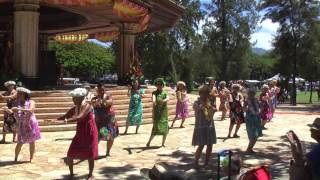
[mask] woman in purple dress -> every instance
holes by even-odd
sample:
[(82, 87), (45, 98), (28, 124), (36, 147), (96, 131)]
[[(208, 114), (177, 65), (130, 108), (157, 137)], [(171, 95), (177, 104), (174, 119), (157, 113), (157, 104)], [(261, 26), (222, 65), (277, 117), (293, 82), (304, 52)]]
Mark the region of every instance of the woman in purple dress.
[(179, 81), (177, 84), (176, 97), (177, 95), (176, 113), (175, 119), (174, 119), (170, 128), (173, 128), (174, 124), (177, 119), (182, 119), (181, 123), (180, 128), (184, 128), (183, 124), (185, 121), (185, 119), (189, 117), (188, 104), (187, 93), (186, 89), (186, 85), (183, 81)]
[(35, 102), (32, 100), (30, 98), (31, 91), (25, 88), (21, 87), (20, 87), (16, 89), (17, 91), (17, 99), (16, 103), (13, 108), (6, 110), (10, 113), (14, 113), (15, 118), (17, 119), (18, 125), (18, 142), (15, 149), (15, 161), (19, 160), (18, 159), (18, 156), (20, 152), (23, 145), (24, 144), (28, 143), (30, 146), (30, 161), (31, 163), (35, 152), (35, 141), (39, 140), (41, 138), (40, 134), (40, 130), (38, 126), (38, 122), (36, 118), (34, 113), (35, 107)]

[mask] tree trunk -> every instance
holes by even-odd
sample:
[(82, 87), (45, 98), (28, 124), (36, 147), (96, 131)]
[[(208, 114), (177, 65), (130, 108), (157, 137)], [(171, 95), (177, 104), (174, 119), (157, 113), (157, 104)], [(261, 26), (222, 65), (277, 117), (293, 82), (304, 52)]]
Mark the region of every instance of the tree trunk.
[(221, 0), (220, 3), (221, 19), (222, 17), (221, 22), (222, 40), (221, 44), (222, 48), (222, 77), (219, 77), (222, 79), (229, 80), (228, 77), (228, 66), (227, 49), (227, 39), (226, 32), (227, 34), (226, 23), (227, 23), (226, 10), (225, 0)]
[(310, 96), (309, 103), (312, 103), (312, 98), (313, 86), (313, 82), (311, 79), (310, 84)]

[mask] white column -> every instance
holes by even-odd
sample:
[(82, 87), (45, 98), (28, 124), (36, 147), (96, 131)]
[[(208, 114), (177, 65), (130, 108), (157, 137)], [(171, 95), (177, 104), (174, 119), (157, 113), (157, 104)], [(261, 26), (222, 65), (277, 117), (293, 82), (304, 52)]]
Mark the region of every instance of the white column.
[(14, 54), (15, 64), (17, 68), (22, 74), (26, 79), (36, 79), (38, 75), (38, 45), (39, 23), (39, 12), (37, 11), (39, 7), (39, 0), (15, 0), (14, 25)]

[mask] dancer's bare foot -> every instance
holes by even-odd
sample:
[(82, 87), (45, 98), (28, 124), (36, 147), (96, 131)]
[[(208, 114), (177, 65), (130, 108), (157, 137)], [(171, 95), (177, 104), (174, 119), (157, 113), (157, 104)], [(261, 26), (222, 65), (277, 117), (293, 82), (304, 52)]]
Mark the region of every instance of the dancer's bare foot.
[(150, 143), (148, 143), (147, 142), (146, 147), (150, 147)]
[(180, 127), (181, 128), (185, 128), (182, 124)]
[(94, 180), (94, 177), (92, 175), (88, 175), (88, 176), (87, 180)]
[(251, 154), (255, 154), (256, 152), (255, 151), (251, 149), (252, 150), (246, 150), (246, 153)]
[(233, 138), (239, 138), (241, 137), (236, 134), (235, 135), (234, 133)]

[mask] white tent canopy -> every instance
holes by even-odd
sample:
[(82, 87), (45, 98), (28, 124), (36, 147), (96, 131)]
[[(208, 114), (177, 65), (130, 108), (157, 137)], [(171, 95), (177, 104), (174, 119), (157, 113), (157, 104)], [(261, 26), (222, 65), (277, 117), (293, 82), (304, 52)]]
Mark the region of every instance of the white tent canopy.
[[(276, 75), (270, 78), (265, 80), (266, 81), (270, 81), (275, 80), (280, 81), (282, 78), (280, 74), (276, 74)], [(305, 82), (305, 79), (304, 79), (300, 77), (296, 77), (295, 80), (297, 82)], [(289, 82), (292, 82), (292, 78), (291, 78)]]
[(266, 81), (270, 81), (275, 80), (280, 81), (281, 79), (280, 74), (276, 74), (276, 75), (270, 78), (265, 80)]
[(247, 84), (248, 83), (253, 84), (260, 83), (262, 81), (254, 80), (245, 80)]

